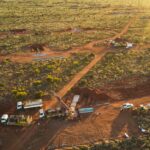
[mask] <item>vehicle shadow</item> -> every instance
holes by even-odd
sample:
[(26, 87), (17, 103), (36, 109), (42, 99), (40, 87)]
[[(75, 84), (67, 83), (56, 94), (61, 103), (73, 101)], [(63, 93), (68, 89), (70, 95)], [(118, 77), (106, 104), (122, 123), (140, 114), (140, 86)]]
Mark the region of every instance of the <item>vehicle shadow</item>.
[(121, 112), (120, 112), (116, 118), (114, 120), (112, 124), (111, 129), (110, 138), (118, 138), (122, 137), (119, 135), (123, 135), (121, 133), (123, 132), (124, 135), (125, 132), (129, 134), (129, 136), (135, 136), (139, 134), (138, 125), (135, 123), (133, 118), (131, 112), (127, 111), (123, 111)]

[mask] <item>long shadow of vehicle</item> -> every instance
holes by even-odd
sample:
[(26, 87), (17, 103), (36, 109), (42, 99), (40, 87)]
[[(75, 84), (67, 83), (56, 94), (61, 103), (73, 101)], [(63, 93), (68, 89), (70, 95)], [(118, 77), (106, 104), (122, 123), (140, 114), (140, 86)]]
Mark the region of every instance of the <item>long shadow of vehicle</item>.
[(125, 110), (125, 111), (120, 112), (113, 122), (111, 127), (112, 127), (111, 129), (110, 138), (119, 138), (122, 131), (123, 132), (125, 133), (126, 131), (129, 135), (134, 136), (138, 135), (139, 133), (137, 124), (135, 123), (133, 118), (131, 112)]

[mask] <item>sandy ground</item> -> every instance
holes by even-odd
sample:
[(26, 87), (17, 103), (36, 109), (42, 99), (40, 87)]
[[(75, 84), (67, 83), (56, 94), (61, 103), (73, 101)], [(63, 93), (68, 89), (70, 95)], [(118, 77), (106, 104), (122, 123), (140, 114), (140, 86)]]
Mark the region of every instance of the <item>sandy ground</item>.
[(112, 37), (106, 39), (93, 41), (84, 45), (80, 47), (73, 48), (68, 51), (62, 52), (53, 50), (49, 48), (45, 47), (43, 47), (43, 49), (44, 51), (37, 55), (33, 52), (23, 53), (17, 54), (13, 54), (4, 56), (0, 56), (0, 60), (6, 59), (10, 59), (11, 61), (23, 63), (27, 63), (32, 61), (38, 58), (41, 59), (53, 57), (57, 56), (62, 57), (60, 56), (66, 57), (70, 56), (72, 53), (85, 52), (92, 52), (96, 54), (100, 52), (101, 52), (102, 49), (106, 49), (107, 47), (106, 45), (104, 48), (96, 47), (94, 46), (98, 43), (103, 43), (107, 40), (113, 40), (120, 37), (125, 34), (128, 30), (128, 29), (135, 20), (138, 17), (135, 17), (130, 19), (128, 23), (120, 32), (116, 34)]
[[(37, 123), (26, 128), (6, 127), (0, 127), (0, 139), (2, 140), (3, 144), (2, 150), (33, 150), (39, 150), (44, 149), (48, 147), (48, 145), (52, 146), (53, 145), (58, 146), (67, 145), (71, 145), (87, 143), (94, 142), (103, 139), (118, 138), (122, 138), (124, 133), (127, 132), (131, 136), (138, 136), (139, 134), (138, 126), (132, 117), (130, 112), (120, 112), (120, 106), (126, 102), (130, 102), (138, 106), (141, 104), (145, 104), (150, 103), (150, 81), (145, 82), (136, 86), (130, 87), (132, 86), (124, 86), (130, 81), (125, 80), (112, 84), (114, 85), (104, 87), (103, 95), (101, 92), (90, 93), (92, 94), (89, 96), (91, 99), (91, 105), (97, 104), (96, 105), (94, 114), (90, 114), (85, 116), (81, 116), (81, 120), (74, 121), (60, 120), (62, 119), (42, 120), (40, 122), (40, 126), (37, 125)], [(86, 103), (81, 102), (86, 100), (83, 94), (79, 104), (83, 107)], [(107, 102), (111, 103), (108, 105), (104, 104)], [(95, 112), (101, 113), (97, 116)], [(105, 98), (104, 100), (98, 98)], [(95, 103), (92, 103), (94, 99)], [(127, 93), (130, 91), (130, 94)]]
[[(80, 121), (72, 122), (64, 120), (50, 120), (40, 121), (40, 125), (38, 127), (37, 122), (34, 124), (26, 128), (6, 127), (0, 127), (0, 139), (3, 145), (1, 149), (8, 150), (39, 150), (47, 148), (48, 145), (53, 145), (60, 146), (66, 144), (72, 145), (77, 144), (93, 142), (103, 138), (121, 138), (124, 132), (126, 132), (130, 135), (138, 135), (139, 133), (137, 126), (132, 117), (130, 113), (121, 113), (119, 108), (121, 104), (123, 104), (126, 100), (131, 98), (131, 100), (135, 105), (139, 105), (141, 103), (146, 103), (150, 102), (150, 94), (146, 87), (148, 83), (138, 90), (143, 92), (147, 92), (141, 96), (143, 98), (138, 99), (137, 94), (133, 94), (137, 91), (134, 89), (128, 96), (124, 94), (125, 88), (119, 89), (121, 90), (115, 89), (110, 89), (109, 95), (115, 95), (114, 101), (115, 102), (111, 101), (110, 105), (103, 105), (105, 102), (100, 101), (100, 106), (96, 108), (96, 111), (100, 112), (100, 115), (97, 116), (94, 114), (87, 116), (83, 116)], [(91, 67), (87, 66), (81, 71), (81, 74), (77, 74), (61, 91), (57, 93), (63, 97), (87, 72), (92, 68), (101, 57), (101, 48), (97, 48), (96, 52), (97, 51), (95, 59), (90, 63)], [(7, 112), (11, 112), (15, 109), (14, 104), (6, 103), (0, 106), (0, 108), (7, 106), (5, 109), (0, 110), (0, 114)], [(113, 37), (112, 39), (119, 37), (127, 32), (130, 25), (133, 23), (134, 19), (129, 21), (129, 22), (120, 33)], [(21, 62), (27, 62), (23, 60), (24, 56), (12, 56), (13, 61), (21, 60)], [(101, 41), (96, 41), (85, 46), (85, 48), (94, 49), (93, 45)], [(46, 102), (46, 107), (50, 107), (54, 104), (58, 103), (54, 101)], [(30, 62), (33, 58), (28, 55), (25, 59)]]

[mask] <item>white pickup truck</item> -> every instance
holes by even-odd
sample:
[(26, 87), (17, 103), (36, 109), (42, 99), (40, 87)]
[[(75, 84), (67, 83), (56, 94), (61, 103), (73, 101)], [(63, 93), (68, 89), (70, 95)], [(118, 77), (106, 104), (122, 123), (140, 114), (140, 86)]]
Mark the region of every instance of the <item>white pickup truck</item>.
[(36, 108), (41, 108), (43, 106), (43, 102), (42, 99), (36, 99), (38, 100), (30, 101), (24, 101), (26, 102), (18, 101), (17, 104), (17, 110), (25, 109)]
[(121, 111), (126, 110), (132, 109), (134, 106), (132, 103), (126, 103), (121, 106)]

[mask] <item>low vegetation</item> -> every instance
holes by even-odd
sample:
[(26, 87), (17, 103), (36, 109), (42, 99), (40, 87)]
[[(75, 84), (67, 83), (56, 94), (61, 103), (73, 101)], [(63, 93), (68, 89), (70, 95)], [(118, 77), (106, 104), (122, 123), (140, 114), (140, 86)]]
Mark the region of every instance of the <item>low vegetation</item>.
[[(149, 21), (150, 17), (149, 12), (149, 0), (122, 0), (118, 1), (114, 0), (27, 0), (0, 0), (0, 56), (11, 54), (22, 53), (30, 52), (33, 48), (36, 52), (43, 51), (45, 47), (58, 51), (67, 51), (74, 47), (77, 47), (96, 40), (107, 39), (116, 35), (123, 29), (130, 19), (136, 16), (137, 18), (131, 26), (126, 34), (121, 37), (124, 41), (133, 43), (134, 49), (127, 50), (125, 47), (114, 48), (110, 47), (112, 51), (107, 53), (101, 61), (96, 64), (94, 68), (90, 70), (88, 74), (78, 83), (78, 87), (94, 88), (97, 89), (106, 85), (111, 85), (112, 82), (121, 80), (125, 78), (132, 80), (132, 77), (139, 76), (149, 78), (150, 74), (150, 48), (146, 47), (150, 45), (150, 26)], [(57, 92), (67, 83), (95, 57), (93, 53), (77, 53), (72, 55), (69, 57), (50, 57), (46, 59), (35, 58), (34, 60), (29, 63), (20, 63), (14, 62), (8, 59), (0, 60), (0, 74), (1, 78), (0, 83), (0, 102), (11, 100), (13, 102), (21, 100), (33, 99), (41, 98), (45, 100), (50, 100), (53, 91)], [(150, 110), (144, 110), (138, 109), (133, 111), (133, 117), (139, 126), (149, 132), (140, 134), (142, 135), (138, 137), (132, 137), (123, 140), (121, 139), (103, 140), (97, 143), (87, 143), (87, 145), (73, 148), (79, 150), (150, 150)], [(23, 141), (31, 141), (38, 146), (36, 137), (33, 141), (34, 134)], [(97, 48), (103, 46), (108, 46), (108, 43), (100, 43), (102, 42), (96, 44)], [(1, 138), (8, 143), (6, 137), (6, 133), (3, 129), (4, 134)], [(17, 129), (17, 139), (20, 137)], [(14, 142), (16, 139), (16, 130), (15, 133)], [(7, 134), (10, 139), (8, 129)], [(2, 144), (0, 138), (0, 148)], [(143, 46), (142, 49), (137, 46)], [(19, 145), (25, 145), (23, 142)], [(44, 129), (48, 126), (45, 124)], [(134, 81), (137, 85), (138, 81)], [(38, 127), (42, 129), (42, 125)], [(4, 144), (7, 148), (8, 144)], [(56, 125), (55, 131), (58, 127)], [(21, 128), (21, 134), (23, 133)]]
[[(122, 150), (120, 149), (127, 150), (133, 150), (131, 149), (138, 150), (142, 149), (144, 150), (148, 150), (150, 147), (149, 143), (150, 139), (150, 137), (146, 136), (140, 138), (132, 137), (131, 139), (127, 139), (122, 141), (119, 140), (109, 141), (110, 142), (106, 141), (95, 145), (90, 148), (89, 149), (90, 150), (109, 150), (107, 149), (112, 150)], [(79, 149), (82, 150), (89, 150), (87, 149), (89, 148), (83, 148), (85, 147)]]
[(51, 90), (56, 91), (57, 91), (67, 82), (71, 79), (74, 74), (79, 71), (92, 60), (94, 56), (95, 55), (86, 53), (88, 54), (83, 53), (85, 54), (73, 54), (73, 56), (68, 58), (54, 59), (53, 58), (49, 60), (45, 61), (35, 61), (31, 63), (24, 64), (18, 63), (14, 63), (8, 60), (1, 61), (0, 68), (1, 81), (0, 86), (0, 99), (4, 100), (8, 97), (16, 100), (20, 99), (23, 100), (27, 98), (38, 98), (46, 96), (50, 96), (51, 92)]
[(106, 1), (86, 1), (78, 2), (74, 0), (68, 1), (63, 1), (55, 0), (57, 1), (42, 0), (44, 1), (36, 0), (28, 1), (28, 3), (22, 0), (16, 1), (10, 1), (2, 0), (0, 3), (0, 26), (1, 24), (0, 33), (0, 54), (7, 54), (17, 52), (26, 52), (33, 45), (39, 45), (39, 44), (50, 47), (54, 49), (61, 50), (67, 50), (72, 47), (79, 46), (94, 40), (98, 39), (102, 39), (110, 37), (114, 35), (121, 30), (121, 29), (136, 12), (137, 12), (136, 7), (132, 7), (132, 10), (127, 7), (122, 7), (113, 0), (111, 4)]
[(150, 108), (149, 110), (147, 109), (137, 108), (139, 109), (135, 109), (133, 112), (133, 115), (139, 126), (141, 128), (146, 130), (148, 136), (149, 135), (150, 137)]
[(150, 72), (150, 51), (148, 48), (147, 50), (139, 51), (130, 51), (124, 50), (126, 51), (111, 52), (106, 55), (103, 59), (103, 60), (98, 63), (80, 82), (78, 86), (83, 86), (83, 87), (87, 86), (92, 88), (96, 88), (101, 86), (106, 83), (110, 83), (113, 81), (121, 79), (127, 77), (131, 77), (135, 75), (149, 76)]
[(134, 24), (132, 24), (132, 25), (129, 29), (128, 33), (123, 36), (124, 38), (133, 43), (136, 45), (149, 45), (150, 43), (150, 25), (149, 18), (150, 20), (150, 15), (147, 15), (147, 13), (144, 13), (140, 15), (140, 17), (135, 20)]

